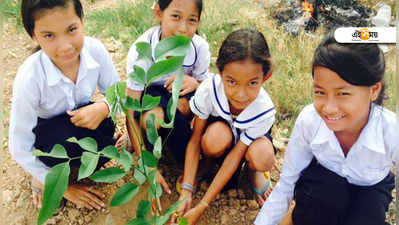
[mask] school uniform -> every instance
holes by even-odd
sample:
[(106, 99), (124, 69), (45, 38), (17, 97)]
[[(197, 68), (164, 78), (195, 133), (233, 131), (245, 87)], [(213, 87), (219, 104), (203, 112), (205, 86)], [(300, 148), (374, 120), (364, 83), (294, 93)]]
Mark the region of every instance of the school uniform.
[(114, 126), (109, 118), (103, 121), (97, 130), (91, 131), (85, 128), (75, 127), (70, 121), (70, 116), (66, 115), (66, 110), (73, 110), (89, 104), (97, 88), (104, 94), (107, 88), (119, 79), (111, 58), (104, 46), (99, 40), (89, 37), (85, 37), (83, 47), (80, 54), (80, 64), (76, 83), (74, 83), (57, 68), (42, 49), (28, 57), (20, 67), (14, 80), (9, 132), (9, 148), (11, 155), (25, 170), (42, 183), (44, 183), (46, 175), (50, 167), (54, 165), (54, 161), (49, 158), (39, 158), (32, 155), (32, 151), (37, 148), (43, 151), (49, 152), (54, 144), (59, 143), (65, 146), (69, 156), (77, 151), (81, 154), (82, 150), (78, 145), (65, 142), (66, 138), (73, 136), (81, 139), (86, 134), (95, 138), (99, 143), (99, 148), (114, 143), (112, 138), (114, 131)]
[[(210, 55), (209, 46), (206, 40), (199, 35), (195, 34), (191, 40), (190, 48), (183, 62), (183, 68), (184, 74), (189, 75), (195, 78), (196, 80), (201, 81), (205, 80), (208, 76), (208, 72), (210, 63)], [(138, 38), (130, 48), (128, 53), (127, 60), (126, 68), (127, 74), (133, 73), (134, 64), (143, 68), (146, 72), (155, 61), (154, 57), (153, 58), (152, 63), (145, 60), (138, 60), (138, 53), (136, 49), (136, 43), (141, 42), (146, 42), (150, 44), (152, 48), (153, 57), (154, 56), (155, 50), (156, 45), (161, 41), (162, 30), (160, 26), (155, 26), (148, 30)], [(127, 83), (127, 87), (132, 90), (139, 91), (143, 91), (144, 89), (143, 85), (140, 84), (129, 79)], [(163, 86), (167, 79), (176, 73), (172, 73), (168, 75), (154, 81), (151, 85), (154, 86)]]
[(361, 132), (359, 137), (345, 157), (334, 132), (330, 130), (311, 104), (305, 107), (299, 115), (292, 133), (284, 159), (282, 173), (279, 181), (255, 220), (255, 225), (276, 225), (287, 212), (291, 201), (295, 198), (296, 204), (292, 218), (295, 225), (315, 224), (322, 225), (380, 225), (385, 224), (385, 212), (392, 198), (391, 193), (394, 186), (394, 178), (390, 171), (397, 156), (397, 143), (399, 136), (397, 130), (396, 117), (394, 113), (375, 104), (371, 106), (368, 122)]
[(275, 119), (275, 115), (276, 111), (271, 99), (266, 91), (262, 87), (260, 90), (258, 95), (255, 100), (248, 105), (239, 115), (234, 116), (230, 111), (228, 100), (225, 94), (221, 77), (215, 74), (215, 75), (202, 82), (198, 88), (194, 96), (190, 101), (190, 110), (201, 119), (207, 119), (210, 117), (220, 117), (228, 123), (234, 136), (234, 143), (241, 141), (248, 146), (255, 140), (260, 137), (266, 135), (271, 129)]
[[(156, 46), (161, 40), (162, 30), (160, 26), (155, 26), (148, 30), (138, 38), (130, 48), (128, 52), (126, 70), (128, 75), (134, 71), (134, 64), (143, 68), (146, 72), (155, 61), (154, 56)], [(191, 76), (200, 82), (204, 80), (208, 77), (208, 73), (210, 62), (210, 55), (209, 46), (206, 40), (196, 34), (191, 38), (190, 48), (183, 62), (183, 70), (185, 75)], [(184, 162), (186, 146), (191, 136), (190, 121), (191, 118), (184, 117), (177, 109), (175, 117), (174, 128), (169, 135), (170, 129), (160, 129), (160, 135), (165, 139), (167, 135), (167, 145), (175, 157), (179, 161)], [(161, 96), (160, 104), (158, 105), (164, 109), (164, 117), (166, 121), (168, 121), (166, 111), (169, 99), (171, 98), (171, 94), (166, 88), (162, 87), (169, 77), (176, 74), (175, 72), (155, 80), (147, 89), (145, 93), (154, 96)], [(151, 62), (144, 60), (138, 60), (138, 53), (136, 49), (136, 42), (146, 42), (150, 44), (152, 48), (153, 58)], [(136, 91), (144, 91), (144, 86), (138, 83), (128, 79), (127, 86), (130, 89)], [(194, 92), (184, 95), (185, 98), (189, 99), (193, 96)], [(134, 117), (138, 118), (140, 114), (136, 111)]]
[[(231, 129), (232, 135), (234, 138), (232, 145), (228, 149), (217, 161), (221, 165), (229, 152), (239, 140), (248, 146), (255, 140), (262, 136), (266, 136), (272, 143), (271, 131), (275, 118), (276, 111), (271, 99), (266, 91), (262, 87), (260, 90), (258, 95), (255, 100), (248, 105), (239, 115), (233, 115), (230, 111), (228, 100), (225, 94), (221, 77), (215, 73), (215, 75), (202, 82), (196, 91), (194, 96), (190, 99), (190, 108), (193, 113), (201, 119), (207, 120), (207, 125), (217, 121), (221, 121), (228, 125)], [(223, 189), (226, 190), (235, 187), (238, 183), (238, 181), (240, 170), (237, 170)], [(240, 164), (244, 162), (243, 158)]]

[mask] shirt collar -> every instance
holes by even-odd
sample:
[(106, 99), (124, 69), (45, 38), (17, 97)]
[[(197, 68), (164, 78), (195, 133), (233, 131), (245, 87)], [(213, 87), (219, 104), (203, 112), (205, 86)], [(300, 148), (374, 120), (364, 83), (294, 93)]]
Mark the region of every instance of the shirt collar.
[[(274, 116), (275, 112), (274, 106), (270, 98), (264, 89), (262, 88), (259, 93), (256, 99), (252, 102), (239, 114), (234, 122), (234, 126), (241, 129), (246, 128), (252, 126), (262, 120), (269, 117)], [(217, 111), (220, 116), (229, 121), (232, 121), (232, 118), (227, 98), (225, 94), (223, 84), (220, 75), (214, 75), (212, 79), (212, 91), (213, 95), (212, 102)]]
[[(198, 55), (197, 48), (193, 41), (194, 37), (191, 40), (190, 50), (188, 52), (183, 62), (183, 67), (193, 67), (196, 62), (198, 58)], [(155, 61), (155, 57), (154, 59), (156, 45), (160, 42), (162, 33), (161, 27), (159, 25), (152, 33), (150, 40), (150, 44), (152, 48), (152, 54), (154, 63)]]
[(221, 117), (229, 121), (232, 121), (231, 115), (229, 107), (229, 104), (224, 91), (223, 83), (222, 83), (220, 75), (216, 74), (212, 77), (212, 102), (216, 110)]
[[(380, 153), (385, 154), (385, 149), (382, 124), (380, 119), (381, 117), (381, 111), (377, 110), (373, 102), (370, 111), (369, 119), (366, 125), (361, 132), (359, 137), (355, 144), (358, 143), (362, 146), (370, 150)], [(316, 134), (311, 143), (312, 146), (321, 144), (325, 143), (329, 143), (331, 147), (335, 148), (337, 143), (339, 145), (334, 132), (329, 129), (323, 120), (321, 120), (320, 125), (318, 129)]]
[[(62, 74), (62, 73), (51, 60), (47, 54), (42, 50), (41, 51), (41, 65), (47, 79), (48, 84), (49, 86), (53, 86), (57, 84), (60, 80), (63, 80), (67, 82), (70, 82), (70, 80)], [(84, 47), (83, 47), (80, 54), (80, 61), (78, 77), (78, 82), (84, 78), (87, 74), (87, 70), (97, 69), (100, 66), (98, 62), (94, 60), (94, 58), (89, 54), (88, 50)]]

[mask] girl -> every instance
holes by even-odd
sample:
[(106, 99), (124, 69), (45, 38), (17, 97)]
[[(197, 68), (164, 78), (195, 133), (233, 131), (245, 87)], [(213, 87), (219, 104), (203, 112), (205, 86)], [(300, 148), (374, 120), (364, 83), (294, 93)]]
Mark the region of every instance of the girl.
[[(70, 157), (80, 156), (83, 150), (76, 144), (70, 143), (64, 140), (73, 136), (79, 139), (90, 136), (97, 140), (99, 149), (109, 145), (113, 145), (114, 123), (107, 117), (109, 110), (106, 101), (101, 101), (91, 104), (90, 103), (97, 87), (104, 94), (107, 87), (117, 82), (118, 77), (111, 58), (103, 45), (99, 40), (84, 36), (82, 19), (83, 15), (82, 6), (79, 0), (22, 0), (21, 11), (24, 26), (26, 31), (41, 49), (37, 51), (26, 59), (19, 69), (14, 82), (9, 133), (9, 149), (12, 156), (26, 171), (32, 175), (32, 187), (34, 198), (34, 203), (41, 207), (41, 194), (48, 168), (65, 161), (49, 157), (36, 157), (31, 154), (35, 148), (49, 153), (54, 144), (62, 144), (66, 149)], [(104, 206), (104, 194), (94, 188), (77, 184), (69, 184), (64, 196), (67, 199), (80, 206), (99, 209)], [(71, 166), (80, 167), (80, 159), (71, 162)], [(98, 165), (98, 169), (105, 163), (106, 159), (102, 158)]]
[[(191, 38), (191, 47), (187, 55), (184, 60), (183, 67), (185, 73), (178, 106), (175, 118), (174, 128), (169, 136), (167, 140), (168, 149), (172, 150), (174, 157), (179, 161), (184, 161), (185, 149), (191, 134), (190, 123), (190, 112), (188, 100), (192, 95), (201, 81), (207, 78), (209, 63), (210, 65), (210, 55), (208, 43), (196, 33), (202, 10), (202, 0), (158, 0), (154, 7), (156, 19), (160, 22), (160, 26), (153, 27), (140, 36), (131, 47), (128, 53), (127, 64), (127, 74), (133, 72), (134, 65), (138, 65), (147, 71), (151, 64), (143, 60), (138, 60), (138, 55), (135, 44), (138, 42), (147, 42), (151, 44), (153, 51), (160, 40), (176, 35), (184, 35)], [(166, 119), (166, 110), (168, 102), (171, 96), (172, 85), (175, 75), (171, 74), (168, 76), (157, 80), (147, 89), (147, 93), (153, 96), (161, 96), (161, 101), (159, 106), (154, 109), (144, 113), (142, 126), (145, 130), (145, 122), (147, 117), (150, 113), (154, 113), (157, 119)], [(144, 87), (140, 84), (128, 81), (128, 95), (136, 99), (140, 99)], [(139, 141), (135, 134), (131, 125), (127, 122), (129, 137), (136, 153), (140, 155)], [(170, 193), (170, 189), (159, 172), (157, 177), (166, 192)], [(167, 135), (169, 130), (160, 129), (160, 134), (164, 139)], [(137, 122), (135, 121), (136, 130), (139, 131)], [(135, 113), (136, 120), (140, 113)], [(142, 139), (141, 133), (138, 138)]]
[[(245, 157), (252, 172), (252, 178), (254, 187), (259, 190), (263, 189), (260, 198), (262, 204), (266, 197), (266, 190), (270, 181), (265, 179), (264, 173), (270, 170), (275, 162), (274, 149), (270, 133), (274, 120), (275, 111), (274, 106), (268, 94), (263, 88), (263, 84), (271, 75), (270, 53), (264, 36), (256, 30), (243, 29), (232, 32), (224, 41), (219, 51), (219, 55), (216, 63), (220, 73), (202, 82), (194, 96), (190, 101), (190, 108), (195, 115), (193, 133), (187, 147), (184, 172), (180, 200), (185, 200), (179, 208), (179, 214), (184, 213), (190, 224), (195, 224), (208, 205), (213, 201), (233, 176), (237, 178), (238, 170), (240, 163)], [(190, 209), (194, 187), (194, 183), (201, 151), (205, 157), (215, 158), (222, 164), (204, 197), (194, 208)]]
[(385, 68), (384, 55), (376, 44), (340, 44), (336, 42), (332, 32), (322, 42), (316, 50), (313, 61), (314, 97), (314, 103), (305, 107), (298, 117), (288, 145), (284, 161), (282, 173), (279, 181), (267, 202), (262, 208), (254, 224), (271, 225), (276, 225), (287, 211), (291, 200), (295, 198), (296, 204), (291, 215), (287, 215), (290, 224), (298, 225), (318, 224), (325, 225), (385, 225), (385, 213), (392, 198), (391, 193), (394, 186), (394, 178), (390, 170), (396, 154), (395, 148), (399, 139), (397, 130), (395, 114), (381, 106), (384, 95), (383, 75)]

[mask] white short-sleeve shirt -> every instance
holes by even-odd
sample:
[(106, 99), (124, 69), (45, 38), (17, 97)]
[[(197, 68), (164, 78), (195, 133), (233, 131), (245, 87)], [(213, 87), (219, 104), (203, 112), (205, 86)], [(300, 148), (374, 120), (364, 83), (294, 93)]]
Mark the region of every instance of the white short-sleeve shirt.
[(391, 169), (396, 159), (398, 148), (399, 133), (395, 114), (387, 109), (377, 105), (372, 104), (368, 122), (361, 132), (359, 137), (345, 157), (338, 141), (333, 131), (329, 129), (323, 120), (318, 114), (312, 104), (305, 107), (299, 115), (297, 119), (288, 144), (283, 164), (282, 174), (279, 181), (271, 194), (263, 206), (255, 221), (255, 225), (277, 225), (286, 213), (293, 196), (295, 185), (300, 176), (301, 171), (306, 168), (314, 157), (324, 167), (342, 177), (346, 178), (350, 184), (365, 186), (370, 186), (376, 184), (385, 178)]
[(271, 99), (266, 91), (262, 87), (256, 99), (252, 102), (234, 119), (232, 116), (227, 98), (225, 95), (223, 84), (220, 75), (214, 75), (203, 81), (197, 89), (194, 96), (190, 100), (190, 105), (191, 111), (201, 119), (206, 119), (210, 116), (221, 117), (229, 123), (235, 138), (235, 144), (239, 139), (245, 144), (249, 146), (254, 140), (266, 134), (270, 129), (274, 123), (276, 111)]
[[(209, 46), (206, 40), (199, 35), (195, 34), (191, 40), (191, 44), (190, 49), (184, 60), (183, 65), (184, 74), (189, 75), (193, 77), (198, 81), (202, 81), (208, 77), (208, 73), (210, 62), (210, 55)], [(128, 54), (127, 59), (126, 70), (128, 75), (134, 71), (134, 65), (141, 66), (145, 71), (149, 71), (148, 70), (155, 60), (148, 62), (144, 60), (138, 60), (138, 54), (136, 50), (136, 43), (141, 42), (146, 42), (150, 44), (154, 55), (156, 45), (160, 42), (162, 31), (160, 26), (156, 26), (149, 29), (136, 40), (130, 48)], [(141, 91), (145, 88), (140, 84), (132, 81), (128, 78), (127, 87), (132, 90)], [(163, 85), (168, 78), (174, 74), (170, 74), (154, 81), (151, 85)]]
[(118, 76), (110, 55), (103, 44), (99, 40), (89, 37), (85, 37), (83, 47), (80, 54), (80, 64), (76, 83), (74, 83), (61, 72), (53, 63), (42, 49), (27, 58), (18, 70), (14, 82), (10, 119), (9, 136), (9, 150), (13, 158), (28, 172), (35, 178), (44, 184), (45, 179), (48, 169), (38, 158), (32, 155), (33, 147), (35, 140), (35, 136), (32, 130), (37, 124), (38, 117), (47, 119), (74, 109), (90, 102), (98, 86), (100, 92), (104, 94), (107, 87), (115, 83), (119, 80)]

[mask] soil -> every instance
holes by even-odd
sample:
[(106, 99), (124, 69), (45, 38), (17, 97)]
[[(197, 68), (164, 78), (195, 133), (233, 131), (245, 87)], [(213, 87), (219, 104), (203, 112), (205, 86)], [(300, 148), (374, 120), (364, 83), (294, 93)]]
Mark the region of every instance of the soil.
[[(37, 216), (39, 211), (33, 206), (30, 184), (30, 175), (23, 170), (10, 156), (8, 149), (8, 142), (7, 135), (9, 120), (9, 114), (12, 92), (12, 83), (18, 68), (36, 45), (23, 31), (18, 31), (11, 22), (5, 24), (3, 39), (0, 46), (3, 57), (0, 65), (5, 65), (3, 75), (3, 102), (5, 115), (4, 122), (5, 132), (1, 141), (3, 148), (0, 155), (2, 160), (1, 171), (2, 182), (0, 188), (1, 207), (4, 215), (0, 224), (9, 225), (31, 225), (36, 224)], [(108, 208), (101, 211), (91, 211), (84, 209), (79, 209), (68, 201), (46, 224), (75, 225), (80, 224), (107, 225), (121, 225), (135, 217), (138, 202), (146, 197), (144, 187), (136, 197), (122, 207), (110, 208), (109, 204), (111, 197), (116, 190), (133, 177), (129, 175), (113, 184), (98, 184), (97, 187), (107, 195)], [(222, 193), (216, 199), (206, 211), (199, 222), (200, 225), (237, 224), (252, 224), (259, 210), (259, 206), (254, 199), (246, 178), (248, 176), (242, 176), (239, 187)], [(177, 177), (183, 172), (167, 157), (160, 163), (163, 173), (172, 189), (172, 195), (163, 194), (162, 201), (164, 209), (179, 198), (175, 188)], [(127, 78), (124, 70), (126, 54), (122, 50), (121, 44), (113, 39), (103, 39), (99, 37), (111, 53), (118, 71), (123, 79)], [(272, 172), (272, 185), (278, 180), (285, 148), (285, 139), (275, 138), (278, 149), (276, 165)], [(96, 0), (94, 5), (85, 3), (85, 11), (101, 9), (112, 6), (112, 1)], [(209, 185), (206, 181), (200, 183), (195, 197), (194, 204), (203, 196)], [(394, 220), (394, 209), (392, 203), (389, 213), (390, 221)], [(125, 118), (121, 117), (118, 124), (120, 130), (124, 130), (123, 122)]]

